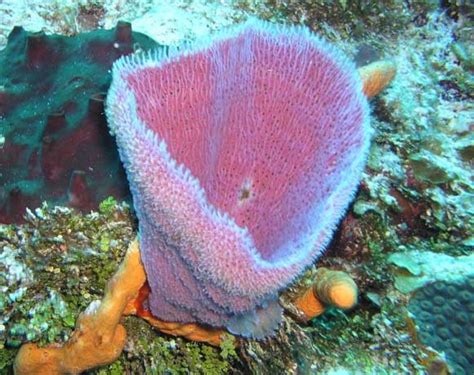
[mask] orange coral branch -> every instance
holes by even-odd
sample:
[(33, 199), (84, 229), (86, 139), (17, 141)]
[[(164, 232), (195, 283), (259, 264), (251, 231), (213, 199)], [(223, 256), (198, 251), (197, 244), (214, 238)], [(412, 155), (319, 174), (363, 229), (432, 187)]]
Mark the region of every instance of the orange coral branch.
[(394, 63), (389, 61), (378, 61), (362, 67), (358, 69), (363, 85), (363, 92), (366, 96), (370, 98), (380, 93), (390, 82), (394, 78), (396, 71), (396, 67)]
[(25, 344), (20, 350), (15, 360), (14, 369), (16, 375), (36, 374), (40, 375), (69, 374), (77, 374), (83, 371), (112, 362), (120, 355), (125, 344), (126, 336), (126, 330), (119, 322), (127, 303), (134, 298), (145, 281), (145, 274), (140, 261), (138, 243), (135, 239), (130, 245), (125, 258), (118, 271), (108, 283), (103, 300), (99, 302), (93, 302), (79, 317), (76, 324), (76, 329), (70, 339), (62, 346), (49, 346), (41, 349), (35, 344)]
[(357, 302), (358, 289), (355, 283), (351, 277), (346, 273), (341, 271), (335, 271), (324, 268), (319, 268), (314, 281), (310, 288), (306, 289), (293, 303), (296, 308), (300, 311), (306, 321), (322, 314), (328, 305), (332, 305), (342, 309), (347, 309), (353, 307)]

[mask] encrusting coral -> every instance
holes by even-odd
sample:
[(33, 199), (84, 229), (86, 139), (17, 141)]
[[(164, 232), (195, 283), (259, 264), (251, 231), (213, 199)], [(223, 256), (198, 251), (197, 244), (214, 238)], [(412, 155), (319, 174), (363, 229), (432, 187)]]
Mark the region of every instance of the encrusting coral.
[(469, 275), (455, 282), (439, 281), (427, 285), (417, 290), (410, 299), (408, 307), (412, 318), (416, 324), (417, 333), (416, 337), (424, 344), (444, 354), (454, 374), (465, 375), (474, 373), (474, 274)]
[(346, 272), (330, 270), (326, 268), (318, 268), (313, 284), (294, 300), (293, 304), (299, 311), (302, 315), (303, 320), (309, 320), (322, 314), (328, 306), (334, 306), (343, 309), (348, 309), (353, 307), (357, 303), (358, 289), (353, 279)]

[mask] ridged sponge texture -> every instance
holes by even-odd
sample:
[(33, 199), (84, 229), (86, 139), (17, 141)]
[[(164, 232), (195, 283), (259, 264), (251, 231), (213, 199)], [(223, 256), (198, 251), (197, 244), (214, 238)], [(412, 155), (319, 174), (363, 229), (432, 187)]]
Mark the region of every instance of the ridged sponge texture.
[(340, 52), (305, 29), (272, 25), (254, 20), (196, 44), (166, 51), (123, 58), (114, 64), (112, 84), (107, 99), (107, 112), (110, 129), (116, 136), (119, 151), (127, 172), (139, 221), (142, 257), (151, 289), (150, 306), (155, 316), (168, 321), (197, 322), (226, 327), (234, 333), (261, 338), (273, 331), (282, 314), (275, 300), (277, 294), (320, 255), (353, 195), (363, 169), (369, 143), (367, 102), (354, 66)]

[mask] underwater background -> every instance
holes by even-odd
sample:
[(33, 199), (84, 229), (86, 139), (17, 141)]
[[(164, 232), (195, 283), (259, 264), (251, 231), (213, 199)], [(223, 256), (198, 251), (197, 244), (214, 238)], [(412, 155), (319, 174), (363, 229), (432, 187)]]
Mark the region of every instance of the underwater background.
[[(31, 341), (43, 345), (66, 342), (72, 336), (78, 315), (103, 295), (105, 287), (118, 268), (138, 228), (124, 171), (104, 114), (104, 99), (110, 84), (112, 63), (123, 55), (193, 41), (254, 17), (275, 23), (304, 25), (339, 48), (360, 67), (382, 59), (393, 62), (397, 73), (386, 89), (370, 101), (370, 125), (373, 131), (368, 160), (357, 193), (324, 253), (317, 262), (280, 295), (280, 303), (286, 310), (276, 335), (261, 341), (228, 336), (217, 346), (162, 334), (138, 316), (125, 316), (122, 321), (127, 333), (125, 348), (114, 362), (85, 372), (92, 374), (474, 374), (474, 198), (473, 175), (474, 139), (474, 43), (472, 2), (457, 0), (435, 1), (345, 1), (341, 0), (265, 1), (22, 1), (4, 0), (0, 2), (0, 224), (0, 374), (13, 374), (13, 363), (21, 345)], [(291, 302), (311, 285), (319, 268), (346, 272), (356, 283), (359, 295), (357, 306), (347, 310), (328, 308), (322, 315), (303, 321)]]

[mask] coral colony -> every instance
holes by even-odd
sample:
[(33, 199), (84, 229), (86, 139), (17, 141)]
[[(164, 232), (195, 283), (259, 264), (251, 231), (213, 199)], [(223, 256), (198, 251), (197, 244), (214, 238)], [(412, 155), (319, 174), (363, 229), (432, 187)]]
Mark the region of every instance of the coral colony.
[(292, 281), (321, 254), (331, 237), (333, 231), (352, 198), (363, 169), (369, 143), (368, 108), (356, 68), (339, 51), (302, 28), (276, 26), (254, 20), (197, 45), (161, 52), (124, 57), (114, 64), (112, 84), (107, 99), (107, 113), (110, 129), (115, 134), (120, 154), (127, 173), (139, 222), (141, 255), (150, 287), (149, 306), (153, 315), (163, 320), (183, 322), (196, 322), (227, 329), (234, 334), (257, 338), (272, 335), (281, 318), (281, 309), (276, 301), (278, 292)]

